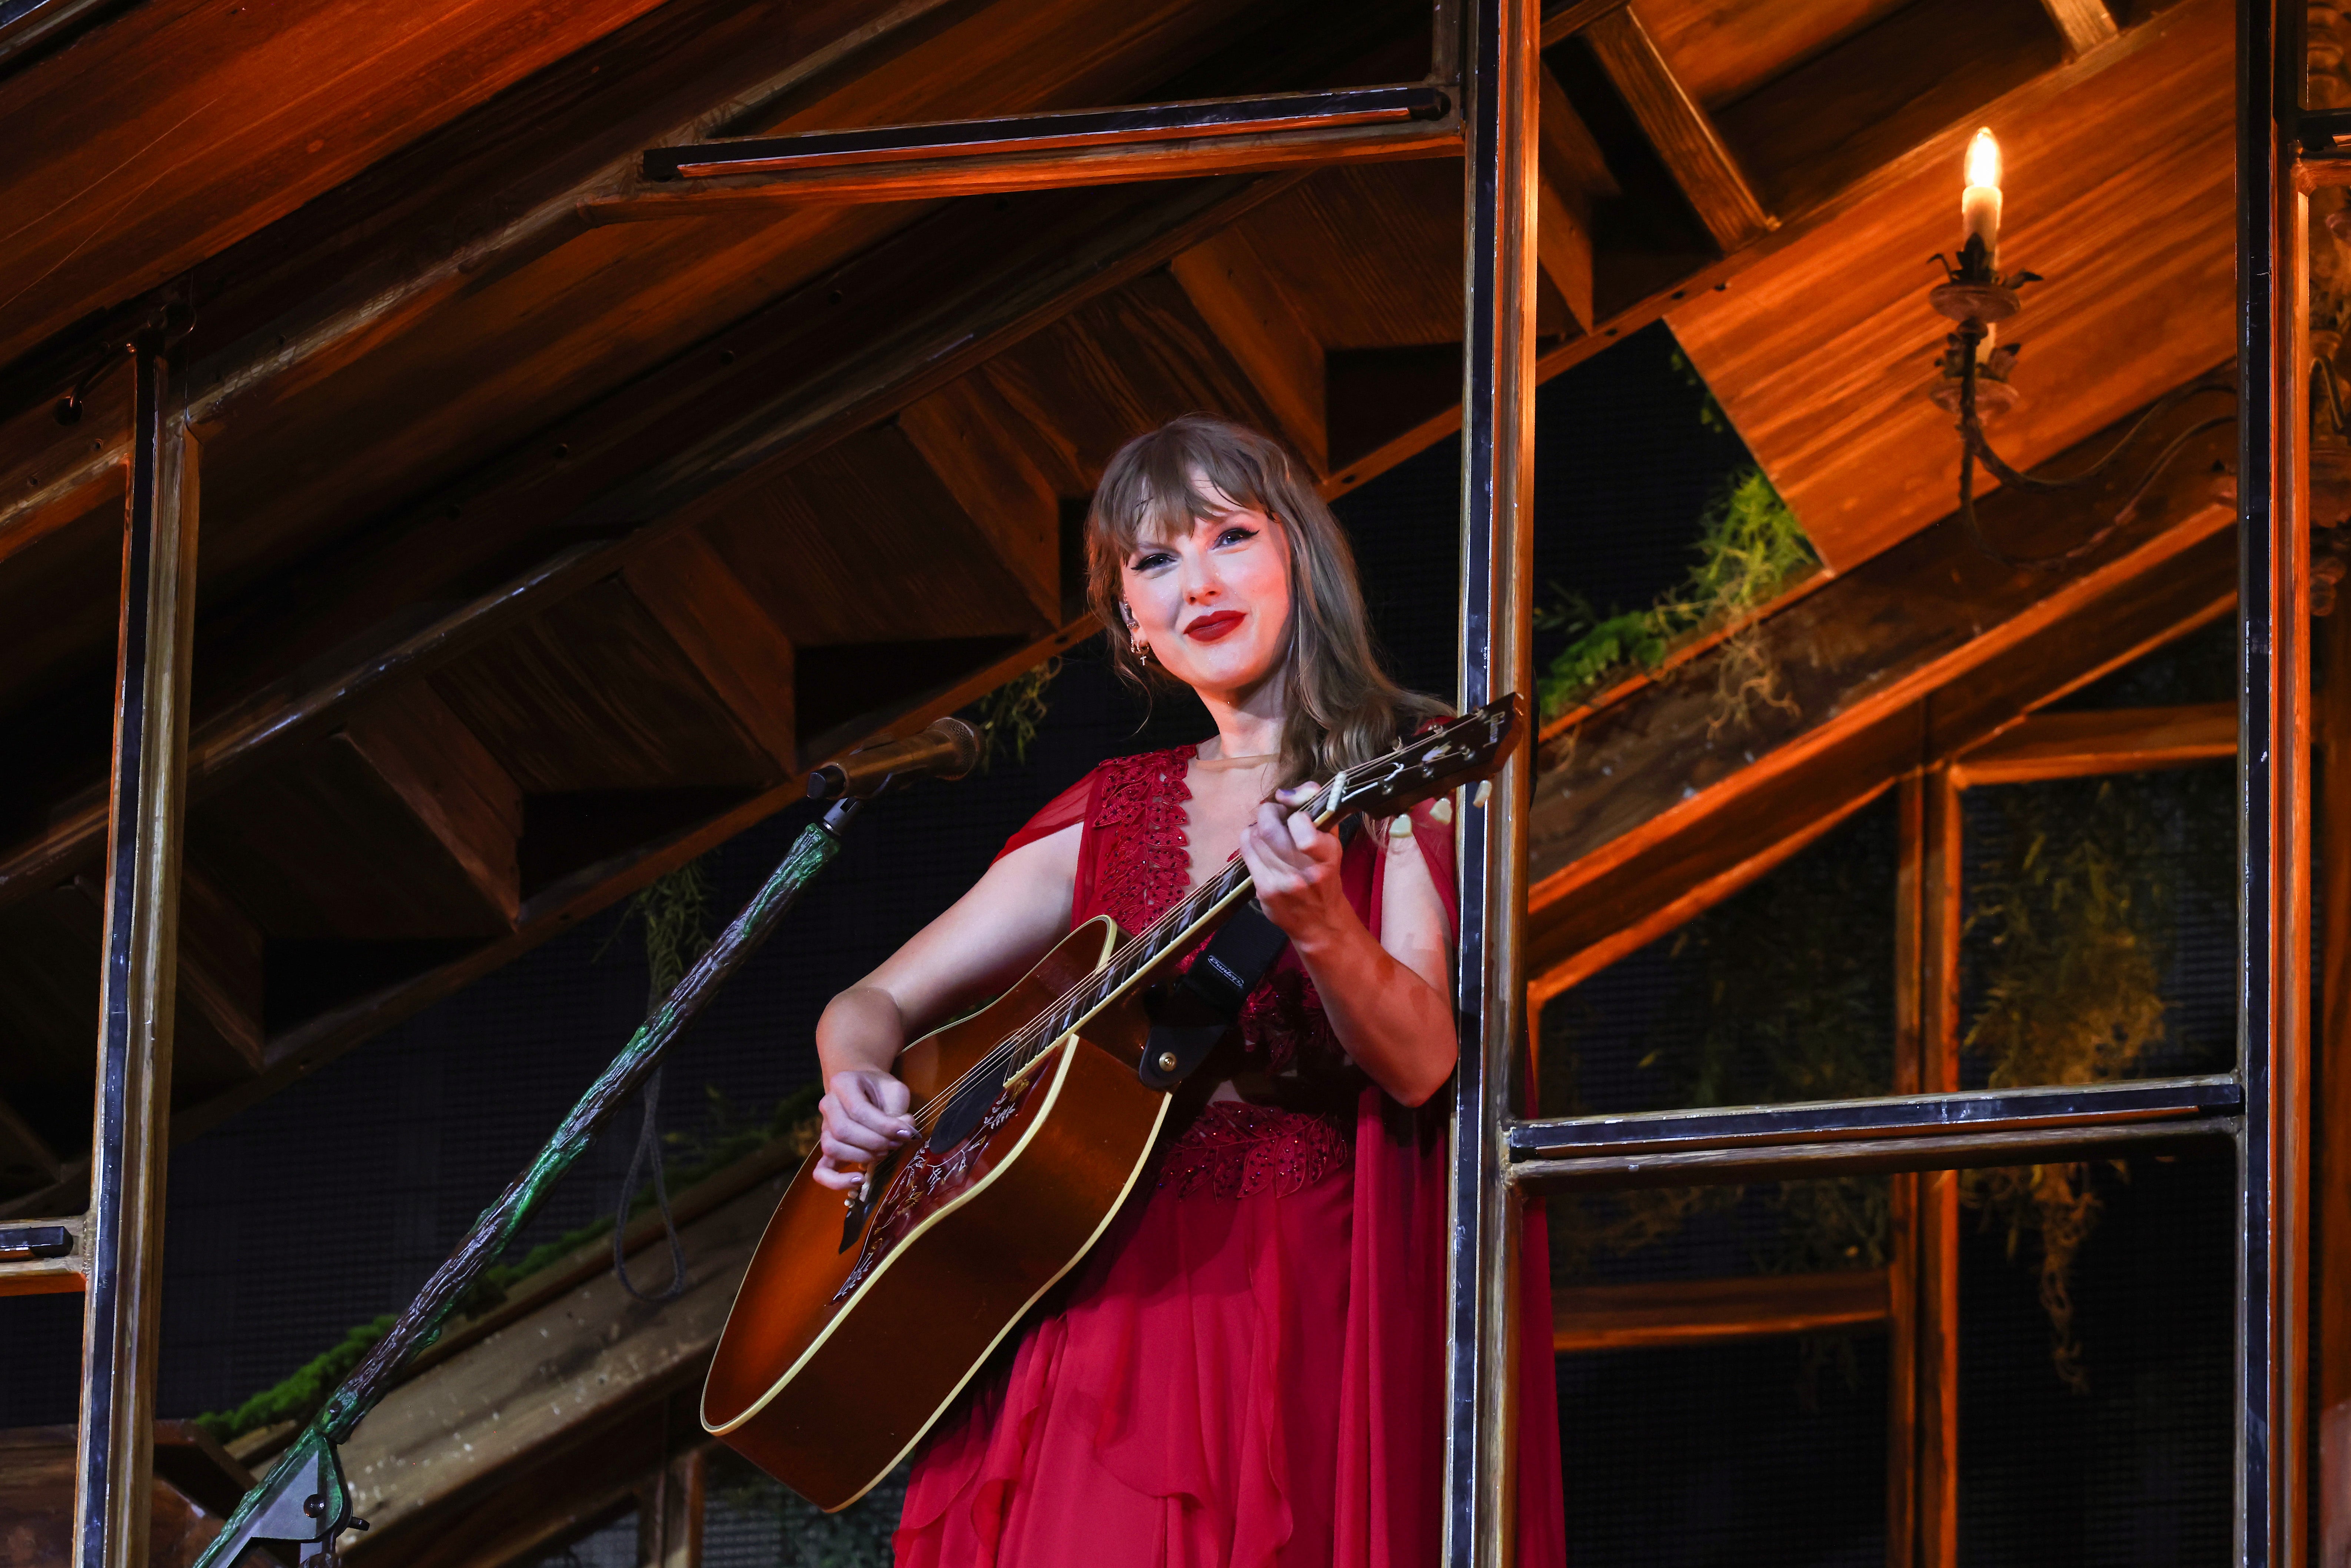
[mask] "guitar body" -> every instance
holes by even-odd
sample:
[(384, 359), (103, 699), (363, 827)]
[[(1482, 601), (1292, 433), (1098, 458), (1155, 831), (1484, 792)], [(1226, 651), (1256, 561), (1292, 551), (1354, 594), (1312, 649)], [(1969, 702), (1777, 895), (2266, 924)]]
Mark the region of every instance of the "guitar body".
[[(748, 1267), (705, 1382), (700, 1416), (706, 1429), (828, 1512), (852, 1504), (903, 1458), (1026, 1312), (1099, 1238), (1139, 1176), (1167, 1112), (1170, 1096), (1140, 1082), (1135, 1068), (1149, 1024), (1129, 997), (1113, 1002), (1042, 1053), (1014, 1085), (972, 1103), (970, 1129), (942, 1149), (919, 1140), (877, 1165), (862, 1214), (812, 1179), (813, 1154), (788, 1188)], [(1008, 992), (987, 1009), (909, 1044), (894, 1064), (918, 1111), (935, 1105), (962, 1075), (1108, 960), (1121, 937), (1112, 921), (1098, 917), (1072, 932)]]

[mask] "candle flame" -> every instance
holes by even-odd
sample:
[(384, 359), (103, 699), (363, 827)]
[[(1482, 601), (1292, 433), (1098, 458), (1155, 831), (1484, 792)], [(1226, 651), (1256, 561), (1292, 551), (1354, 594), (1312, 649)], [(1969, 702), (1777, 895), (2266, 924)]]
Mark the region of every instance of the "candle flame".
[(2002, 170), (2000, 148), (1989, 127), (1979, 130), (1971, 141), (1966, 157), (1966, 182), (1967, 185), (1997, 188), (2001, 185)]

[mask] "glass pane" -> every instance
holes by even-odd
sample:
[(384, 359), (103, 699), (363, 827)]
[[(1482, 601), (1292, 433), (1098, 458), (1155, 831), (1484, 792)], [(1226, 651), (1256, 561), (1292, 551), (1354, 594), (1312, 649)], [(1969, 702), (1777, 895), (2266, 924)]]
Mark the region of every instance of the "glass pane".
[(1884, 1268), (1889, 1260), (1888, 1183), (1883, 1176), (1727, 1186), (1643, 1189), (1630, 1192), (1566, 1192), (1547, 1198), (1552, 1279), (1564, 1304), (1575, 1288), (1682, 1281), (1700, 1282)]
[(891, 1538), (903, 1510), (907, 1471), (901, 1467), (863, 1499), (837, 1514), (827, 1515), (723, 1447), (713, 1451), (706, 1480), (702, 1568), (889, 1568), (892, 1559)]
[(1540, 1021), (1541, 1114), (1560, 1116), (1847, 1098), (1887, 1093), (1892, 1084), (1896, 842), (1894, 801), (1888, 794), (1731, 898), (1550, 1001)]
[(2235, 764), (2218, 762), (2159, 772), (1970, 788), (1965, 794), (1960, 1039), (1962, 1087), (2016, 1087), (2227, 1071), (2235, 1061)]
[(1562, 1355), (1558, 1366), (1569, 1561), (1582, 1568), (1664, 1568), (1718, 1563), (1798, 1563), (1826, 1568), (1881, 1568), (1886, 1562), (1886, 1343), (1882, 1333), (1763, 1339), (1687, 1347)]
[(1965, 1174), (1960, 1236), (1959, 1539), (1963, 1564), (2051, 1563), (2174, 1568), (2229, 1562), (2233, 1512), (2234, 1163), (2223, 1149), (2210, 1155)]

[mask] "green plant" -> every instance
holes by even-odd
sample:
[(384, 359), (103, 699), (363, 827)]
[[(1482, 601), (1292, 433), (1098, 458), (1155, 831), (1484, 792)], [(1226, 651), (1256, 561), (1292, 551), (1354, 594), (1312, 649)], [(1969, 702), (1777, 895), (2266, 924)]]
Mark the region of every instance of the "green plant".
[[(1964, 1039), (1963, 1049), (1988, 1058), (1990, 1085), (2010, 1087), (2097, 1082), (2129, 1076), (2168, 1036), (2162, 981), (2180, 897), (2226, 898), (2194, 856), (2186, 864), (2158, 851), (2180, 834), (2149, 791), (2110, 779), (2080, 779), (2010, 788), (1998, 791), (2003, 849), (1994, 864), (1970, 880), (1968, 934), (1977, 950), (1982, 999)], [(2051, 1323), (2053, 1357), (2060, 1378), (2077, 1390), (2087, 1388), (2070, 1289), (2074, 1266), (2102, 1209), (2087, 1163), (2059, 1163), (1965, 1172), (1961, 1197), (1989, 1228), (2002, 1229), (2011, 1260), (2036, 1247), (2040, 1300)], [(2198, 797), (2227, 783), (2210, 769), (2174, 778), (2192, 816)]]
[(249, 1431), (287, 1421), (306, 1420), (391, 1328), (395, 1316), (388, 1313), (349, 1330), (336, 1345), (310, 1361), (282, 1381), (254, 1396), (231, 1411), (199, 1415), (194, 1422), (217, 1441), (225, 1443)]
[(979, 701), (980, 727), (986, 742), (980, 765), (983, 770), (990, 764), (1000, 741), (1010, 744), (1016, 762), (1026, 763), (1028, 752), (1049, 713), (1048, 693), (1062, 664), (1057, 657), (1024, 672), (983, 696)]
[[(1599, 615), (1583, 596), (1554, 587), (1556, 601), (1538, 616), (1538, 626), (1568, 632), (1570, 639), (1539, 675), (1538, 695), (1545, 716), (1556, 716), (1634, 670), (1659, 668), (1676, 643), (1746, 619), (1817, 562), (1793, 515), (1759, 468), (1750, 468), (1732, 477), (1701, 517), (1695, 562), (1681, 585), (1646, 610)], [(1758, 705), (1793, 708), (1755, 627), (1734, 626), (1717, 664), (1718, 708), (1712, 729), (1745, 719)]]

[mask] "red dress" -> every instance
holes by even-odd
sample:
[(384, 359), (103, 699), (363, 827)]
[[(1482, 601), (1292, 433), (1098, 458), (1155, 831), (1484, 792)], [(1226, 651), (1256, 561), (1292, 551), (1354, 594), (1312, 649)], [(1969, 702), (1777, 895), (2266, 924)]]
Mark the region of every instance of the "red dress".
[[(1444, 1121), (1434, 1109), (1408, 1112), (1348, 1068), (1299, 958), (1288, 952), (1246, 1002), (1239, 1032), (1250, 1063), (1293, 1085), (1284, 1103), (1320, 1103), (1314, 1111), (1213, 1102), (1145, 1176), (1120, 1218), (999, 1369), (953, 1411), (915, 1461), (894, 1550), (900, 1568), (1423, 1568), (1437, 1562), (1441, 1511), (1446, 1193)], [(1004, 852), (1083, 821), (1071, 925), (1105, 913), (1136, 932), (1187, 891), (1186, 771), (1193, 747), (1105, 762), (1032, 820)], [(1520, 1568), (1557, 1568), (1564, 1557), (1546, 1249), (1539, 1212), (1528, 1229), (1518, 1519)], [(1383, 862), (1373, 833), (1360, 833), (1342, 862), (1348, 900), (1377, 936)], [(1455, 902), (1452, 831), (1424, 806), (1410, 823), (1450, 915)]]

